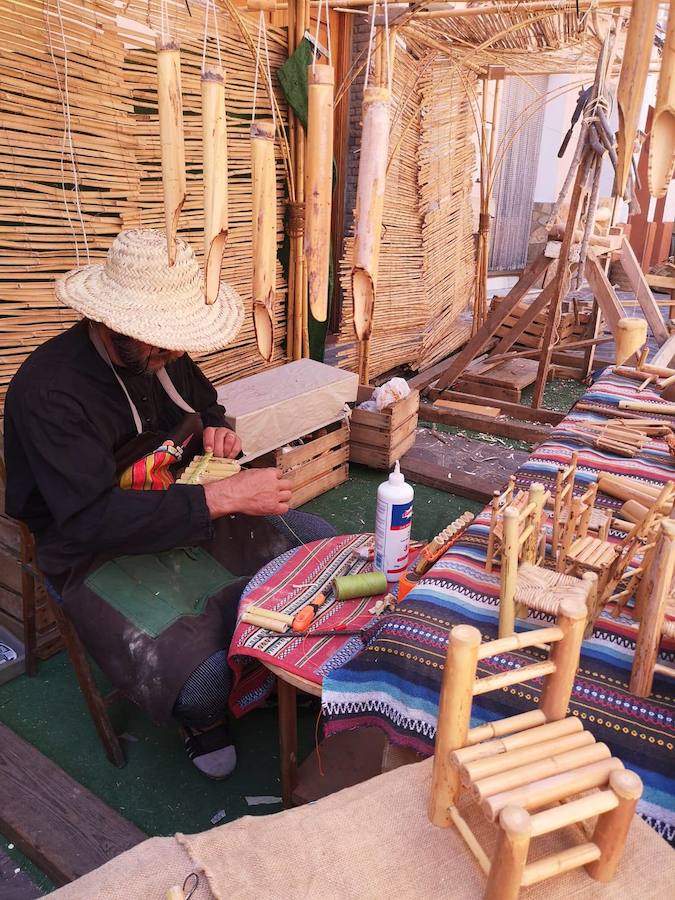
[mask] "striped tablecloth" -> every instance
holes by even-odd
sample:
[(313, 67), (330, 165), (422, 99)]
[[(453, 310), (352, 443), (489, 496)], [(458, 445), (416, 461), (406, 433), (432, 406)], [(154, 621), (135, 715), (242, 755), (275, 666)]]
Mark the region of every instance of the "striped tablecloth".
[[(322, 701), (326, 734), (372, 725), (382, 728), (392, 742), (429, 754), (433, 752), (439, 691), (449, 629), (460, 621), (477, 625), (486, 641), (496, 637), (500, 578), (497, 566), (490, 575), (484, 570), (490, 510), (486, 509), (395, 612), (379, 623), (363, 650), (324, 678)], [(627, 615), (615, 619), (605, 612), (599, 619), (590, 639), (584, 642), (570, 710), (629, 767), (640, 773), (646, 787), (638, 812), (666, 839), (675, 843), (675, 703), (671, 681), (655, 679), (653, 694), (646, 701), (630, 694), (627, 688), (637, 628)], [(632, 476), (656, 486), (674, 478), (675, 468), (664, 441), (651, 441), (635, 459), (625, 459), (564, 440), (561, 425), (548, 440), (539, 446), (517, 473), (517, 482), (524, 487), (537, 480), (551, 487), (559, 467), (567, 463), (574, 449), (579, 452), (578, 493), (603, 470)], [(513, 686), (474, 701), (475, 722), (529, 709), (538, 700), (539, 683)], [(582, 399), (615, 407), (620, 399), (635, 397), (657, 401), (659, 396), (648, 390), (638, 394), (636, 382), (606, 374)], [(482, 674), (505, 670), (528, 658), (525, 653), (509, 654), (481, 663)], [(527, 620), (519, 621), (518, 630), (539, 627), (552, 621), (545, 615), (531, 612)], [(664, 662), (675, 663), (675, 644), (662, 642), (661, 657)], [(601, 421), (605, 418), (573, 409), (566, 419), (590, 419)], [(597, 505), (609, 508), (619, 505), (602, 495)]]

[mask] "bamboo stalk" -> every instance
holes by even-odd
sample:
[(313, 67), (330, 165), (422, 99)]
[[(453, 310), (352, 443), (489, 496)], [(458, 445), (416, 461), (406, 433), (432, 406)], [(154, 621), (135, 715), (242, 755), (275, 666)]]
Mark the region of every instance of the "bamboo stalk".
[(439, 827), (449, 827), (451, 820), (448, 810), (456, 802), (460, 787), (459, 773), (449, 760), (450, 753), (463, 746), (467, 739), (472, 702), (472, 692), (477, 663), (477, 654), (481, 639), (480, 632), (472, 626), (458, 625), (453, 628), (450, 635), (440, 694), (429, 809), (430, 822)]
[(274, 313), (276, 286), (276, 175), (274, 153), (275, 130), (272, 121), (257, 121), (251, 127), (252, 192), (253, 196), (253, 315), (258, 350), (264, 361), (271, 361), (274, 346)]
[(619, 318), (615, 335), (616, 342), (615, 355), (616, 366), (620, 366), (633, 355), (644, 345), (647, 339), (647, 321), (641, 318)]
[(328, 312), (328, 290), (331, 226), (333, 146), (333, 115), (334, 69), (328, 65), (309, 65), (308, 70), (308, 118), (304, 246), (307, 265), (309, 303), (312, 314), (317, 321), (325, 322)]
[[(362, 113), (363, 120), (356, 203), (354, 253), (352, 269), (352, 285), (354, 325), (357, 339), (363, 344), (369, 340), (372, 330), (379, 262), (389, 130), (389, 107), (390, 97), (388, 89), (379, 87), (369, 87), (364, 90)], [(360, 379), (362, 384), (368, 384), (368, 360), (365, 345), (360, 370)]]
[(591, 863), (600, 856), (600, 850), (594, 842), (587, 842), (543, 858), (525, 866), (521, 883), (524, 888), (553, 877)]
[(523, 632), (482, 644), (478, 653), (478, 660), (519, 649), (523, 649), (535, 645), (558, 641), (563, 638), (563, 632), (557, 625), (546, 628), (533, 630), (528, 632)]
[(204, 244), (206, 299), (207, 304), (213, 304), (219, 292), (221, 265), (228, 234), (228, 166), (225, 100), (225, 78), (223, 70), (218, 67), (204, 69), (201, 83), (202, 95), (203, 139), (204, 217)]
[(545, 719), (540, 710), (531, 710), (531, 711), (480, 725), (470, 729), (466, 742), (467, 746), (473, 745), (494, 738), (508, 735), (513, 733), (527, 730), (545, 724)]
[(639, 116), (650, 62), (658, 10), (658, 0), (634, 0), (623, 56), (623, 60), (617, 93), (619, 120), (619, 128), (617, 134), (617, 163), (613, 191), (615, 196), (623, 196), (631, 166)]
[(532, 832), (530, 815), (524, 810), (514, 806), (503, 810), (500, 816), (497, 844), (494, 853), (485, 894), (485, 900), (517, 900), (527, 859)]
[(164, 200), (165, 220), (169, 265), (174, 266), (176, 254), (176, 236), (180, 215), (186, 196), (185, 152), (184, 147), (180, 61), (180, 50), (176, 43), (169, 41), (163, 44), (158, 39), (157, 55), (158, 102)]
[(598, 858), (585, 866), (589, 875), (597, 881), (611, 881), (614, 877), (624, 849), (628, 831), (632, 822), (637, 802), (642, 795), (643, 785), (638, 775), (630, 770), (612, 772), (609, 779), (609, 785), (617, 800), (617, 805), (600, 815), (593, 833), (592, 840), (600, 852)]
[(513, 733), (497, 739), (457, 749), (453, 754), (453, 759), (457, 765), (463, 765), (474, 760), (490, 757), (544, 741), (549, 741), (573, 733), (583, 731), (583, 723), (577, 718), (567, 718), (562, 720), (532, 727), (520, 732)]
[(555, 672), (555, 662), (543, 661), (531, 665), (493, 675), (480, 678), (475, 682), (473, 691), (474, 697), (501, 688), (542, 677)]
[(648, 179), (650, 194), (657, 198), (665, 197), (672, 178), (675, 164), (675, 6), (671, 1), (662, 56), (660, 74), (657, 91), (654, 116), (649, 140)]

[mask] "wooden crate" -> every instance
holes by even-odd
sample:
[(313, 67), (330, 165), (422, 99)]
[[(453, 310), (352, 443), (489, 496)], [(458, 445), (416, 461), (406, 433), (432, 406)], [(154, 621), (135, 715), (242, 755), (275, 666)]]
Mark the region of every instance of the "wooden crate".
[(345, 421), (333, 423), (303, 438), (303, 443), (297, 446), (287, 445), (255, 459), (252, 466), (274, 466), (280, 469), (291, 482), (292, 488), (291, 507), (296, 508), (325, 492), (347, 481), (349, 472), (349, 427)]
[[(379, 412), (371, 412), (356, 408), (352, 411), (350, 435), (350, 460), (377, 469), (390, 469), (415, 443), (419, 406), (419, 392), (413, 389), (408, 397)], [(372, 388), (367, 386), (359, 386), (357, 402), (363, 402), (372, 396)]]

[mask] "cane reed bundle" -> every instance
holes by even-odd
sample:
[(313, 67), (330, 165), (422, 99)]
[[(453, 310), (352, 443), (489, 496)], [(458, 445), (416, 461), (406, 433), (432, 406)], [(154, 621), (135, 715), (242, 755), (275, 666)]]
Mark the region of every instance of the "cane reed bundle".
[[(146, 0), (129, 0), (123, 15), (111, 0), (60, 0), (67, 59), (55, 2), (40, 8), (0, 0), (0, 72), (4, 89), (0, 101), (3, 129), (0, 138), (0, 280), (0, 401), (13, 374), (29, 352), (76, 321), (76, 313), (59, 305), (54, 296), (54, 276), (78, 265), (100, 261), (120, 229), (138, 227), (165, 228), (161, 175), (155, 39), (159, 16), (157, 4), (151, 4), (149, 26)], [(249, 124), (252, 105), (255, 57), (243, 49), (237, 28), (220, 9), (222, 66), (234, 73), (224, 87), (231, 124), (228, 135), (229, 235), (221, 275), (245, 301), (246, 319), (236, 343), (222, 351), (201, 357), (198, 362), (216, 384), (257, 372), (264, 364), (256, 352), (252, 310), (252, 213)], [(168, 12), (173, 34), (180, 35), (187, 192), (178, 230), (202, 260), (203, 204), (201, 93), (203, 17), (189, 15), (185, 4), (173, 1)], [(277, 266), (274, 365), (283, 361), (285, 286)], [(286, 60), (286, 34), (282, 29), (268, 25), (270, 61), (274, 70)], [(68, 145), (62, 162), (66, 62), (72, 140), (79, 188), (77, 192)], [(275, 156), (277, 198), (287, 191), (281, 155)], [(257, 101), (258, 116), (268, 118), (272, 112), (265, 88), (259, 89)], [(214, 41), (207, 43), (207, 68), (218, 64)], [(282, 208), (277, 208), (276, 241), (283, 238)], [(286, 107), (279, 90), (280, 128), (285, 127)]]
[(251, 148), (253, 207), (253, 312), (258, 351), (266, 363), (271, 359), (274, 345), (274, 318), (276, 259), (276, 178), (274, 158), (274, 147), (275, 129), (272, 121), (258, 121), (251, 126)]
[[(420, 370), (448, 355), (466, 340), (471, 323), (460, 318), (471, 300), (474, 268), (473, 224), (470, 199), (475, 157), (472, 140), (474, 126), (466, 90), (475, 83), (475, 75), (440, 58), (416, 60), (397, 47), (392, 88), (390, 147), (384, 204), (377, 289), (370, 342), (369, 369), (371, 377), (403, 363)], [(337, 351), (339, 366), (355, 369), (357, 365), (352, 306), (353, 237), (347, 239), (340, 266), (344, 305)], [(358, 89), (354, 89), (352, 107), (358, 103)]]
[(304, 245), (308, 276), (308, 295), (311, 312), (315, 319), (322, 322), (326, 320), (328, 312), (329, 267), (331, 227), (333, 147), (334, 69), (328, 65), (309, 65), (308, 70), (308, 117), (305, 202), (305, 222)]
[(206, 294), (206, 302), (211, 305), (216, 299), (220, 283), (220, 273), (228, 231), (227, 134), (225, 104), (225, 78), (223, 70), (218, 66), (204, 69), (201, 81), (202, 97), (202, 125), (204, 200), (204, 259)]
[(157, 40), (157, 51), (158, 104), (161, 150), (162, 180), (164, 195), (165, 221), (169, 264), (174, 266), (176, 253), (176, 236), (180, 215), (186, 196), (186, 185), (182, 98), (181, 92), (180, 51), (178, 45), (170, 39), (164, 42)]

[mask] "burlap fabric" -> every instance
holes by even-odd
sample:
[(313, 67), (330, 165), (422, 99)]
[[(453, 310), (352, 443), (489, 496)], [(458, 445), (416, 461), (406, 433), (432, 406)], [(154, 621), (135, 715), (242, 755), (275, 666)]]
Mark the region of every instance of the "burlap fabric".
[[(247, 817), (198, 835), (151, 839), (52, 895), (60, 900), (127, 900), (131, 897), (164, 900), (167, 889), (193, 871), (201, 873), (195, 900), (249, 900), (380, 900), (385, 896), (431, 900), (482, 898), (486, 882), (482, 873), (454, 829), (440, 830), (429, 824), (426, 813), (431, 771), (431, 760), (403, 767), (313, 804), (271, 816)], [(522, 891), (523, 900), (561, 900), (565, 898), (640, 900), (649, 897), (665, 897), (675, 882), (675, 852), (642, 820), (635, 817), (617, 878), (608, 885), (595, 882), (581, 869)], [(537, 839), (529, 860), (587, 839), (573, 828), (563, 834)], [(491, 830), (480, 817), (471, 817), (471, 824), (481, 823), (479, 835), (486, 848), (490, 847)]]

